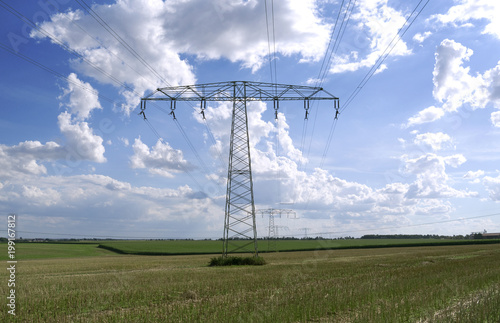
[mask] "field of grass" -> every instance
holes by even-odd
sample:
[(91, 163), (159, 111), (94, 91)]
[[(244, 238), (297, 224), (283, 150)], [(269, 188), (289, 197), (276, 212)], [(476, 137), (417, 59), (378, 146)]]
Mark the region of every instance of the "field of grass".
[[(488, 242), (500, 242), (499, 240), (453, 240), (431, 239), (350, 239), (346, 240), (277, 240), (270, 244), (265, 240), (258, 240), (258, 248), (259, 252), (263, 252), (274, 251), (273, 245), (280, 251), (299, 251), (325, 249), (366, 248), (384, 247), (393, 246), (406, 246), (411, 245), (415, 246), (436, 245), (481, 243)], [(222, 241), (208, 240), (181, 240), (137, 241), (133, 240), (123, 241), (115, 241), (109, 241), (101, 242), (100, 246), (116, 252), (125, 254), (148, 255), (178, 255), (197, 254), (218, 253), (222, 253)]]
[[(97, 243), (84, 243), (80, 244), (68, 243), (18, 243), (15, 245), (16, 251), (16, 260), (36, 259), (55, 258), (87, 257), (104, 255), (113, 253), (107, 250), (99, 248)], [(0, 261), (4, 261), (8, 259), (7, 248), (7, 243), (2, 243), (0, 246)]]
[[(500, 244), (480, 245), (436, 246), (428, 247), (325, 250), (263, 254), (267, 264), (263, 266), (219, 267), (207, 267), (210, 255), (158, 256), (114, 255), (105, 250), (99, 255), (80, 253), (81, 257), (19, 260), (16, 280), (17, 322), (144, 322), (148, 321), (169, 322), (497, 322), (500, 315)], [(7, 295), (7, 270), (1, 270), (0, 275), (0, 295)], [(0, 312), (0, 321), (8, 322), (7, 307)]]

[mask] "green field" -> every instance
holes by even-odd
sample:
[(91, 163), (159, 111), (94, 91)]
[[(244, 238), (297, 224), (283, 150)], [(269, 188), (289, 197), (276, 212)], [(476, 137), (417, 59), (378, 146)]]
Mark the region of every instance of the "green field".
[[(19, 257), (16, 276), (16, 320), (20, 322), (448, 322), (497, 322), (500, 317), (500, 244), (352, 249), (322, 250), (262, 254), (268, 265), (233, 267), (207, 267), (211, 255), (153, 256), (122, 255), (98, 248), (96, 244), (51, 244), (34, 243), (17, 245), (16, 253)], [(3, 269), (0, 273), (0, 295), (7, 295), (8, 272)], [(2, 306), (0, 321), (9, 322), (6, 305)], [(146, 242), (139, 242), (143, 248)]]
[[(359, 239), (337, 240), (314, 240), (276, 240), (270, 244), (267, 240), (258, 240), (258, 251), (264, 253), (274, 251), (274, 247), (279, 251), (311, 251), (325, 249), (370, 248), (383, 247), (414, 246), (439, 245), (471, 244), (474, 243), (500, 243), (500, 240), (460, 240), (428, 239)], [(109, 241), (101, 242), (100, 246), (119, 253), (125, 254), (148, 255), (180, 255), (199, 254), (222, 253), (222, 241), (208, 240), (170, 240), (148, 241), (132, 241)]]
[[(107, 250), (99, 248), (97, 243), (84, 243), (80, 244), (60, 243), (18, 243), (15, 245), (16, 251), (16, 259), (19, 260), (35, 259), (56, 258), (65, 258), (99, 256), (113, 253)], [(7, 260), (8, 256), (7, 251), (7, 243), (0, 244), (1, 248), (0, 259), (2, 261)]]

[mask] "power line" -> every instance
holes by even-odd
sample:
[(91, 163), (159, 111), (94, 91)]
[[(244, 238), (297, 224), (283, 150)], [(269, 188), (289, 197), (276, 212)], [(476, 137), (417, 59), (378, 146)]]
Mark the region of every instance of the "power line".
[[(423, 1), (424, 0), (420, 0), (419, 2), (412, 12), (405, 21), (394, 37), (380, 56), (358, 85), (345, 102), (341, 111), (342, 112), (347, 108), (358, 94), (379, 68), (388, 56), (393, 49), (409, 29), (430, 1), (431, 0), (427, 0), (426, 2), (417, 13), (414, 17), (414, 14)], [(409, 21), (413, 16), (413, 20)], [(408, 25), (405, 29), (405, 27), (408, 23)]]
[[(309, 233), (309, 235), (313, 235), (317, 236), (331, 234), (340, 234), (353, 233), (368, 232), (372, 232), (378, 230), (402, 229), (405, 228), (416, 227), (436, 224), (440, 224), (456, 222), (481, 218), (496, 216), (500, 215), (500, 213), (494, 213), (492, 214), (483, 215), (477, 216), (464, 218), (460, 219), (456, 219), (439, 221), (424, 223), (415, 224), (399, 226), (387, 227), (379, 227), (372, 229), (365, 229), (345, 231), (318, 232), (314, 233)], [(293, 236), (292, 234), (287, 237)], [(283, 236), (286, 237), (288, 236)]]
[(71, 48), (62, 41), (53, 35), (48, 32), (44, 29), (33, 22), (25, 16), (16, 10), (2, 0), (0, 0), (0, 5), (8, 11), (19, 19), (25, 22), (30, 25), (57, 44), (67, 51), (83, 61), (99, 72), (115, 82), (118, 85), (134, 93), (139, 96), (141, 95), (127, 85), (119, 80), (115, 77), (101, 68), (79, 53)]
[(0, 42), (0, 47), (6, 51), (12, 54), (17, 56), (22, 59), (52, 74), (57, 77), (70, 83), (90, 93), (97, 95), (101, 99), (114, 104), (118, 102), (110, 98), (99, 93), (97, 90), (91, 89), (71, 80), (67, 77), (54, 70), (39, 62), (29, 57), (15, 51), (8, 46)]
[[(90, 61), (82, 55), (65, 44), (60, 40), (46, 31), (46, 30), (34, 23), (25, 16), (7, 4), (5, 4), (3, 0), (0, 0), (0, 5), (18, 18), (32, 26), (46, 36), (72, 54), (84, 61), (92, 67), (106, 76), (122, 87), (134, 93), (140, 98), (141, 94), (137, 92), (95, 64)], [(86, 5), (90, 9), (86, 11), (90, 14), (128, 50), (132, 52), (132, 54), (144, 64), (151, 69), (153, 68), (134, 50), (94, 11), (82, 0), (78, 3), (83, 6), (82, 3)], [(47, 71), (78, 86), (83, 87), (71, 81), (66, 77), (58, 73), (42, 64), (37, 62), (34, 60), (23, 55), (10, 50), (7, 46), (2, 45), (2, 48)], [(100, 95), (95, 91), (94, 93), (110, 102), (115, 103), (115, 101)], [(157, 76), (168, 85), (168, 83), (153, 69)], [(199, 156), (196, 151), (195, 154), (196, 158), (201, 161)], [(211, 131), (207, 123), (206, 127), (210, 133)], [(141, 76), (135, 69), (132, 69)], [(85, 90), (90, 91), (89, 89), (84, 88)], [(92, 15), (91, 12), (95, 14), (96, 16)]]
[[(180, 163), (179, 164), (179, 165), (182, 169), (191, 179), (198, 187), (201, 190), (199, 191), (203, 191), (203, 187), (202, 186), (191, 173), (184, 164)], [(160, 142), (164, 143), (164, 141), (163, 139), (158, 132), (149, 121), (147, 118), (144, 118), (144, 120), (148, 126), (157, 137)]]
[[(356, 0), (352, 4), (352, 0), (350, 0), (345, 11), (339, 28), (332, 46), (330, 47), (337, 27), (344, 3), (344, 1), (342, 1), (337, 17), (324, 58), (315, 85), (321, 87), (331, 66), (332, 58), (334, 57), (342, 39), (355, 6)], [(314, 118), (313, 125), (306, 156), (306, 160), (308, 161), (312, 145), (318, 113), (316, 109), (314, 112)], [(303, 136), (307, 135), (307, 120), (305, 120), (303, 127)], [(329, 140), (330, 142), (333, 135), (333, 130), (334, 125), (332, 125), (329, 136)], [(335, 118), (333, 122), (335, 125), (337, 119)], [(327, 147), (331, 146), (327, 140)], [(324, 157), (322, 159), (321, 166), (323, 163)], [(324, 155), (326, 155), (326, 149)]]
[(128, 51), (136, 58), (147, 68), (160, 80), (166, 84), (169, 85), (169, 84), (154, 68), (123, 39), (106, 21), (83, 0), (74, 0), (92, 17), (114, 38)]
[(268, 49), (269, 65), (270, 69), (271, 83), (274, 83), (273, 74), (273, 69), (271, 48), (270, 39), (269, 24), (268, 19), (268, 15), (267, 0), (264, 1), (265, 11), (266, 25), (267, 35)]
[[(457, 222), (476, 219), (496, 216), (500, 215), (500, 213), (493, 213), (491, 214), (481, 215), (477, 216), (458, 219), (447, 220), (424, 223), (403, 226), (383, 227), (372, 229), (353, 230), (347, 231), (316, 232), (312, 233), (308, 232), (306, 236), (318, 236), (332, 234), (345, 234), (349, 233), (372, 232), (378, 230), (400, 229), (405, 228), (448, 223)], [(98, 238), (131, 239), (170, 239), (172, 238), (158, 237), (149, 237), (127, 236), (99, 235), (85, 234), (64, 233), (56, 232), (58, 233), (49, 232), (27, 231), (17, 231), (17, 233), (24, 233), (37, 234), (57, 236), (67, 236), (82, 237), (82, 236), (94, 238)], [(304, 236), (304, 234), (296, 234), (292, 235), (283, 235), (280, 237), (285, 237)], [(4, 232), (8, 231), (5, 229), (0, 230), (0, 231)], [(202, 239), (208, 237), (196, 237)]]
[(116, 58), (122, 63), (126, 65), (133, 71), (143, 79), (143, 80), (148, 81), (142, 74), (133, 67), (117, 54), (112, 51), (101, 41), (97, 38), (93, 36), (73, 19), (68, 16), (70, 15), (65, 15), (63, 11), (58, 10), (64, 17), (86, 34), (98, 44), (99, 44), (100, 48), (104, 49), (110, 54)]

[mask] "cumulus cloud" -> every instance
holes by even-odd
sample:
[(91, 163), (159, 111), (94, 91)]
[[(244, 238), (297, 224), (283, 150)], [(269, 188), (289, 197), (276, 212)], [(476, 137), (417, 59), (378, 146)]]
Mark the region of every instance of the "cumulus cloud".
[(413, 40), (419, 43), (423, 43), (428, 37), (432, 35), (432, 32), (428, 31), (427, 32), (421, 33), (416, 33), (413, 38)]
[(40, 160), (50, 160), (64, 158), (65, 152), (61, 146), (54, 142), (50, 142), (43, 144), (38, 141), (26, 141), (13, 146), (9, 146), (0, 144), (0, 178), (4, 178), (19, 177), (28, 174), (36, 175), (48, 173), (46, 167), (38, 162)]
[[(472, 50), (453, 40), (447, 39), (442, 41), (435, 54), (435, 64), (433, 74), (433, 81), (434, 85), (433, 94), (434, 98), (442, 104), (441, 107), (430, 106), (408, 120), (407, 127), (419, 124), (436, 121), (442, 117), (445, 113), (455, 112), (461, 107), (466, 106), (473, 109), (484, 108), (490, 105), (496, 108), (500, 108), (500, 62), (494, 67), (484, 72), (483, 74), (471, 75), (470, 68), (464, 65), (470, 58), (474, 54)], [(491, 116), (492, 123), (496, 126), (497, 118), (497, 112), (493, 112)]]
[(415, 143), (419, 145), (425, 145), (429, 146), (434, 150), (440, 150), (442, 146), (443, 143), (450, 142), (452, 138), (448, 135), (441, 132), (437, 132), (439, 133), (431, 133), (417, 134), (415, 138)]
[(84, 160), (102, 163), (107, 161), (104, 155), (105, 150), (102, 138), (94, 133), (88, 122), (82, 120), (90, 118), (91, 111), (95, 109), (102, 109), (98, 99), (98, 92), (87, 83), (80, 81), (75, 73), (71, 73), (68, 77), (67, 87), (58, 99), (63, 100), (68, 99), (64, 104), (68, 110), (58, 114), (58, 126), (65, 139), (62, 144), (51, 141), (42, 144), (41, 142), (28, 140), (12, 146), (0, 145), (0, 177), (6, 177), (47, 174), (47, 169), (43, 162), (63, 160), (74, 162)]
[(493, 177), (487, 176), (483, 178), (483, 182), (488, 192), (491, 199), (495, 201), (500, 201), (500, 176), (496, 177)]
[(106, 162), (106, 158), (104, 156), (105, 149), (103, 145), (103, 139), (99, 136), (94, 134), (92, 129), (87, 122), (73, 122), (71, 116), (68, 112), (63, 112), (58, 117), (58, 122), (61, 133), (66, 137), (66, 144), (65, 148), (72, 154), (72, 158), (75, 158), (79, 160), (88, 160), (101, 163)]
[(68, 88), (66, 88), (60, 98), (61, 101), (66, 97), (68, 97), (68, 101), (64, 104), (68, 107), (70, 112), (75, 115), (77, 119), (82, 120), (88, 119), (92, 110), (95, 109), (102, 109), (98, 97), (98, 92), (89, 84), (78, 79), (75, 73), (71, 73), (68, 77)]
[(150, 149), (147, 145), (142, 142), (140, 138), (136, 138), (132, 147), (134, 151), (134, 155), (130, 157), (130, 167), (137, 169), (147, 168), (150, 173), (160, 175), (166, 177), (174, 177), (173, 173), (176, 173), (190, 171), (194, 169), (194, 167), (184, 159), (182, 151), (174, 149), (170, 146), (168, 142), (163, 142), (162, 140), (158, 140), (156, 144)]
[(479, 183), (480, 181), (479, 177), (484, 176), (485, 172), (483, 170), (480, 170), (476, 171), (468, 171), (463, 177), (463, 178), (468, 179), (473, 183)]
[(491, 120), (492, 124), (496, 127), (500, 127), (500, 111), (496, 111), (491, 114)]
[[(332, 73), (342, 73), (348, 71), (355, 71), (361, 68), (370, 67), (377, 61), (391, 43), (406, 20), (404, 12), (400, 12), (389, 6), (387, 0), (376, 0), (374, 1), (363, 1), (356, 4), (355, 12), (351, 16), (352, 26), (356, 33), (352, 38), (358, 39), (358, 43), (346, 53), (341, 53), (337, 58), (330, 71)], [(411, 50), (407, 46), (405, 42), (398, 38), (398, 41), (390, 53), (389, 56), (403, 56), (411, 54)], [(359, 42), (359, 35), (363, 35), (364, 40)], [(381, 67), (377, 72), (383, 71), (387, 66)], [(362, 46), (359, 44), (367, 44)]]
[[(166, 19), (163, 26), (166, 33), (180, 51), (194, 54), (201, 58), (208, 59), (217, 59), (224, 57), (234, 62), (241, 62), (245, 68), (250, 68), (254, 71), (261, 67), (268, 53), (268, 46), (265, 14), (265, 3), (261, 1), (228, 1), (208, 2), (200, 0), (181, 2), (171, 7), (175, 12), (171, 19)], [(283, 55), (300, 54), (302, 61), (319, 60), (324, 51), (329, 31), (329, 25), (324, 23), (317, 15), (317, 6), (314, 0), (304, 1), (281, 1), (274, 3), (274, 22), (276, 37), (276, 50)], [(191, 15), (196, 20), (188, 19), (183, 18)]]
[(433, 153), (429, 153), (415, 158), (410, 158), (406, 155), (402, 156), (402, 160), (405, 164), (404, 169), (405, 173), (416, 175), (416, 180), (410, 186), (406, 195), (407, 198), (439, 198), (462, 197), (476, 196), (478, 194), (473, 192), (457, 190), (448, 185), (449, 178), (446, 172), (446, 165), (456, 168), (463, 164), (466, 160), (464, 156), (460, 154), (445, 157), (437, 155)]
[(408, 127), (416, 125), (425, 123), (432, 122), (441, 118), (445, 113), (442, 108), (440, 108), (433, 106), (431, 106), (419, 112), (414, 116), (409, 118), (406, 127)]
[(481, 0), (462, 0), (460, 1), (454, 1), (459, 3), (451, 7), (450, 8), (447, 13), (434, 15), (429, 19), (434, 19), (441, 23), (462, 27), (468, 27), (473, 26), (472, 21), (486, 20), (487, 22), (482, 34), (489, 34), (500, 39), (500, 25), (498, 18), (500, 15), (500, 5), (497, 1)]
[(483, 84), (481, 76), (474, 77), (470, 75), (470, 69), (463, 66), (464, 62), (469, 60), (473, 53), (472, 50), (452, 40), (446, 39), (441, 42), (435, 54), (436, 60), (433, 75), (434, 88), (433, 93), (434, 98), (443, 103), (443, 109), (446, 111), (455, 111), (466, 102), (470, 103), (475, 106), (479, 106), (485, 103), (481, 91)]

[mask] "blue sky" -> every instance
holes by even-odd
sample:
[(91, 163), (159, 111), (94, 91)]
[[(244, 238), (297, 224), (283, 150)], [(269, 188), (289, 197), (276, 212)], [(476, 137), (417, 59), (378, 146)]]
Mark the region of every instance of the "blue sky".
[[(0, 213), (18, 213), (19, 237), (215, 238), (222, 237), (230, 125), (230, 104), (208, 103), (206, 124), (193, 106), (179, 104), (176, 111), (178, 123), (158, 109), (148, 108), (147, 115), (154, 131), (138, 115), (140, 98), (163, 86), (241, 80), (315, 86), (319, 85), (340, 98), (342, 112), (337, 121), (331, 104), (315, 103), (306, 122), (302, 102), (282, 102), (277, 124), (272, 106), (259, 102), (248, 104), (256, 209), (283, 208), (296, 210), (298, 219), (276, 218), (280, 235), (358, 236), (376, 233), (467, 234), (478, 231), (500, 232), (500, 32), (500, 3), (483, 0), (423, 1), (257, 1), (253, 0), (185, 1), (97, 1), (43, 0), (35, 2), (0, 1), (1, 50), (0, 183)], [(268, 218), (257, 217), (258, 236), (267, 236)], [(334, 126), (332, 141), (327, 139)]]

